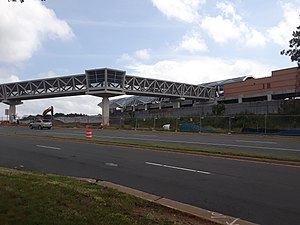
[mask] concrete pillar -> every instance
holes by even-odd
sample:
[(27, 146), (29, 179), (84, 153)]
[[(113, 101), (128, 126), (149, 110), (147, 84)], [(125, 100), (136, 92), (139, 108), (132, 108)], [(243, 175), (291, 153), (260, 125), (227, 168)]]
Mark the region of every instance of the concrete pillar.
[(104, 98), (103, 96), (102, 103), (102, 126), (109, 126), (109, 97), (105, 96)]
[(272, 96), (273, 95), (269, 94), (267, 96), (267, 101), (272, 101)]
[(1, 101), (4, 103), (8, 105), (9, 105), (8, 115), (9, 117), (9, 121), (10, 123), (14, 122), (14, 121), (16, 117), (16, 105), (19, 105), (24, 103), (20, 101), (22, 100), (3, 100), (5, 101)]
[(174, 102), (173, 104), (173, 108), (180, 108), (180, 102), (178, 101), (179, 102)]
[(9, 105), (9, 122), (12, 123), (16, 118), (15, 119), (16, 113), (16, 105)]
[(241, 97), (238, 98), (238, 103), (243, 103), (243, 98)]
[(143, 105), (145, 106), (145, 111), (149, 110), (148, 109), (147, 104)]
[(159, 104), (159, 110), (163, 109), (162, 108), (162, 103), (161, 102), (157, 103)]

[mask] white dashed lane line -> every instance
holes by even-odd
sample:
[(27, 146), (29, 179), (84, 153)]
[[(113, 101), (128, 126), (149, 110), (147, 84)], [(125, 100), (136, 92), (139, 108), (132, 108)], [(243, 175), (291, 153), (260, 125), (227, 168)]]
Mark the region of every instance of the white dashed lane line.
[(210, 172), (198, 170), (186, 168), (174, 166), (162, 164), (150, 162), (144, 162), (148, 165), (161, 167), (174, 169), (179, 170), (191, 172), (204, 174), (208, 175), (212, 175), (211, 174)]
[(118, 164), (112, 163), (105, 163), (105, 165), (113, 167), (118, 167)]
[(35, 145), (40, 148), (52, 149), (57, 150), (61, 150), (61, 148), (54, 147), (50, 146), (39, 145)]

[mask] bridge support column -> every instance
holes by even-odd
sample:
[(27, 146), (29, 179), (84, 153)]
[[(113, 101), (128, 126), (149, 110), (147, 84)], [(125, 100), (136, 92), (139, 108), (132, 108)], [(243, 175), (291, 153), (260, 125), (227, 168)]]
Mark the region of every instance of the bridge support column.
[(102, 126), (109, 126), (109, 97), (105, 96), (104, 95), (102, 102)]
[(173, 108), (180, 108), (180, 102), (178, 101), (173, 103)]
[(268, 94), (267, 97), (267, 101), (272, 101), (272, 94)]
[(9, 121), (10, 123), (14, 122), (14, 121), (16, 118), (16, 105), (19, 105), (24, 103), (20, 101), (22, 100), (3, 100), (5, 101), (1, 101), (4, 103), (8, 105), (9, 105), (8, 115), (9, 117)]
[(12, 123), (16, 118), (16, 105), (9, 105), (9, 122)]

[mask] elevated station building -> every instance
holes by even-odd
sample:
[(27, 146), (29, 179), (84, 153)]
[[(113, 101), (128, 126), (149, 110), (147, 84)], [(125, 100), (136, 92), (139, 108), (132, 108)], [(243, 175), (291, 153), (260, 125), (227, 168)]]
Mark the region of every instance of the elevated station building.
[[(300, 70), (296, 67), (295, 67), (272, 71), (271, 76), (256, 79), (254, 75), (242, 76), (234, 78), (201, 84), (203, 86), (210, 87), (215, 90), (215, 101), (203, 101), (195, 99), (184, 99), (180, 100), (176, 99), (159, 97), (150, 97), (140, 96), (124, 97), (117, 99), (110, 100), (110, 111), (113, 113), (135, 112), (135, 115), (143, 117), (151, 116), (151, 113), (158, 114), (162, 116), (182, 116), (194, 114), (210, 114), (212, 111), (212, 106), (215, 104), (224, 104), (228, 114), (246, 113), (246, 112), (255, 114), (274, 113), (278, 113), (282, 100), (300, 97)], [(102, 103), (98, 104), (101, 108)]]

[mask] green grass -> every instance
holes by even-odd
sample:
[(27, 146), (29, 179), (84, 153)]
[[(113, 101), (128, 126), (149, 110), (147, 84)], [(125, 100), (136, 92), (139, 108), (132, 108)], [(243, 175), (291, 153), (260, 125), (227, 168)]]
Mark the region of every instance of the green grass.
[[(143, 225), (152, 224), (159, 224), (163, 225), (176, 224), (188, 224), (183, 221), (197, 221), (198, 219), (186, 214), (125, 194), (109, 188), (71, 178), (65, 177), (0, 168), (0, 220), (1, 225), (66, 225), (77, 225), (86, 224), (91, 225), (95, 224), (100, 225), (112, 225), (116, 224), (129, 225), (139, 224)], [(180, 217), (172, 216), (173, 215), (180, 215)]]

